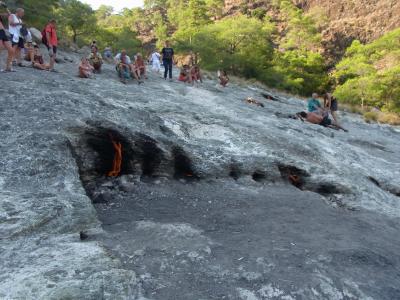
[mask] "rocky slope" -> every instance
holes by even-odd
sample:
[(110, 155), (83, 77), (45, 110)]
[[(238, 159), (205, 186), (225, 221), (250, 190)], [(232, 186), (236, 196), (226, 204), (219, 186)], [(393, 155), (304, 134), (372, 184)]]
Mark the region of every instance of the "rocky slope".
[[(396, 0), (354, 0), (350, 1), (346, 0), (291, 0), (294, 4), (308, 14), (311, 14), (327, 22), (321, 27), (325, 54), (337, 61), (343, 55), (346, 48), (350, 45), (353, 40), (357, 39), (363, 42), (370, 42), (390, 31), (400, 27), (400, 2)], [(231, 0), (225, 1), (225, 8), (228, 14), (233, 14), (242, 9), (244, 4), (251, 10), (259, 7), (267, 9), (268, 13), (279, 21), (279, 13), (274, 12), (270, 0), (253, 1)]]
[[(198, 87), (166, 82), (153, 73), (144, 85), (118, 83), (111, 65), (95, 79), (83, 80), (76, 77), (76, 63), (58, 64), (59, 73), (42, 72), (28, 68), (19, 68), (17, 73), (0, 74), (0, 136), (2, 140), (0, 163), (0, 255), (0, 299), (305, 299), (399, 299), (400, 240), (398, 234), (400, 227), (399, 128), (366, 124), (355, 115), (341, 114), (343, 123), (351, 132), (344, 133), (291, 119), (286, 116), (305, 108), (301, 100), (277, 94), (277, 101), (266, 100), (261, 93), (270, 92), (260, 87), (234, 84), (226, 89), (219, 89), (211, 79)], [(113, 179), (104, 176), (110, 169), (114, 155), (111, 139), (121, 143), (123, 150), (122, 176)], [(246, 103), (245, 97), (253, 97), (264, 104), (265, 108)], [(79, 231), (83, 231), (89, 236), (81, 241)]]

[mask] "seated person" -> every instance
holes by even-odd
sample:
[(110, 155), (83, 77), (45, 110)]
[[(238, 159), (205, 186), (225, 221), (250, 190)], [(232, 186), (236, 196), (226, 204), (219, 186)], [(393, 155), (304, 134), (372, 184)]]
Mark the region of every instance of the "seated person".
[(146, 72), (146, 68), (145, 63), (141, 54), (142, 53), (138, 53), (136, 56), (136, 58), (134, 63), (134, 67), (133, 71), (136, 79), (137, 78), (140, 82), (141, 79), (141, 76), (144, 76), (145, 79), (147, 79)]
[(98, 50), (96, 46), (94, 46), (91, 48), (91, 52), (89, 56), (88, 55), (88, 59), (90, 63), (93, 67), (94, 68), (94, 72), (100, 73), (103, 62), (102, 57), (100, 53), (98, 53)]
[(38, 46), (38, 45), (35, 44), (34, 47), (34, 57), (32, 66), (37, 69), (42, 70), (50, 70), (50, 66), (49, 64), (45, 64), (43, 57)]
[(305, 120), (313, 124), (317, 124), (322, 126), (331, 128), (339, 130), (340, 129), (346, 132), (347, 132), (347, 130), (340, 126), (336, 124), (333, 124), (328, 115), (322, 116), (322, 115), (315, 112), (301, 112), (296, 114), (302, 121)]
[(229, 78), (226, 71), (224, 70), (220, 71), (219, 69), (218, 71), (218, 77), (220, 81), (220, 85), (224, 87), (228, 84), (229, 80)]
[(122, 83), (126, 83), (126, 80), (131, 78), (131, 73), (135, 73), (133, 72), (132, 71), (132, 63), (130, 57), (127, 55), (126, 50), (122, 50), (121, 53), (117, 54), (114, 59), (116, 64), (116, 69)]
[(199, 66), (197, 65), (195, 65), (191, 68), (190, 73), (191, 80), (192, 82), (196, 82), (201, 81), (199, 82), (203, 83), (202, 78), (201, 72)]
[(317, 98), (318, 98), (318, 94), (317, 93), (313, 93), (311, 99), (309, 99), (307, 104), (308, 112), (316, 112), (322, 114), (323, 114), (324, 110), (322, 109), (321, 104)]
[(104, 50), (104, 57), (107, 61), (112, 60), (112, 51), (111, 47), (106, 47)]
[(180, 73), (178, 79), (178, 80), (183, 82), (187, 82), (191, 83), (191, 77), (189, 75), (190, 70), (188, 65), (183, 65), (183, 66), (180, 71)]
[(82, 78), (90, 78), (92, 75), (93, 69), (94, 69), (90, 64), (87, 58), (82, 58), (81, 62), (79, 66), (79, 77)]

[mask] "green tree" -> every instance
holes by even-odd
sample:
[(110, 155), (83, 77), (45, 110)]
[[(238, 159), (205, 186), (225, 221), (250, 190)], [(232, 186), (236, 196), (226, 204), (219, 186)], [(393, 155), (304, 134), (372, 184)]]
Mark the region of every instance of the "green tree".
[(60, 23), (71, 33), (72, 41), (76, 44), (78, 36), (87, 35), (96, 31), (96, 16), (94, 12), (90, 6), (81, 2), (77, 0), (64, 0), (57, 12)]
[(343, 101), (355, 104), (379, 107), (384, 110), (391, 111), (400, 112), (400, 28), (399, 28), (364, 46), (360, 41), (354, 41), (351, 46), (347, 49), (345, 56), (337, 65), (333, 75), (336, 80), (337, 84), (335, 95)]
[(220, 68), (228, 69), (235, 74), (240, 74), (249, 77), (256, 77), (260, 76), (265, 68), (266, 64), (272, 58), (272, 45), (270, 40), (271, 32), (267, 28), (263, 22), (255, 18), (250, 18), (243, 15), (227, 18), (213, 24), (208, 25), (202, 28), (196, 35), (194, 39), (194, 49), (199, 52), (202, 65), (213, 70)]

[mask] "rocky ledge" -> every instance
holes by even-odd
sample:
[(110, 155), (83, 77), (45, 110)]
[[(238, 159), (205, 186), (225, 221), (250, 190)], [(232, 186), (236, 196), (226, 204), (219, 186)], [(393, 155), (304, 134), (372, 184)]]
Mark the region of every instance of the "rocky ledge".
[[(1, 256), (0, 299), (330, 299), (400, 299), (400, 240), (399, 236), (400, 196), (400, 130), (394, 127), (365, 123), (356, 115), (341, 112), (341, 119), (349, 134), (287, 118), (305, 107), (303, 101), (250, 85), (232, 85), (225, 89), (218, 88), (210, 79), (198, 88), (167, 82), (153, 73), (143, 85), (119, 83), (110, 65), (96, 79), (82, 80), (76, 76), (76, 63), (80, 59), (72, 54), (66, 56), (76, 62), (59, 64), (59, 73), (42, 72), (29, 68), (19, 68), (17, 73), (0, 74), (1, 95), (0, 118), (1, 151), (0, 250)], [(121, 176), (113, 178), (105, 176), (114, 163), (113, 139), (122, 146)], [(246, 103), (247, 96), (262, 102), (264, 107)], [(276, 101), (265, 99), (264, 93), (273, 94)]]

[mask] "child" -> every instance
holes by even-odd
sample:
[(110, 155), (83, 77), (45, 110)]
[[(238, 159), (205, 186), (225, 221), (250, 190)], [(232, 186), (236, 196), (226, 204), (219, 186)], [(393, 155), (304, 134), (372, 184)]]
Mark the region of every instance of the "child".
[(93, 69), (94, 69), (90, 64), (87, 58), (82, 58), (79, 67), (79, 77), (82, 78), (90, 78), (92, 75)]
[(151, 56), (152, 66), (152, 70), (158, 73), (160, 72), (161, 66), (160, 59), (161, 55), (156, 51), (154, 51)]

